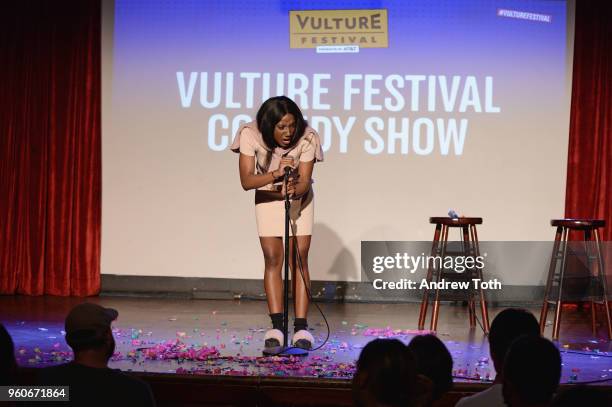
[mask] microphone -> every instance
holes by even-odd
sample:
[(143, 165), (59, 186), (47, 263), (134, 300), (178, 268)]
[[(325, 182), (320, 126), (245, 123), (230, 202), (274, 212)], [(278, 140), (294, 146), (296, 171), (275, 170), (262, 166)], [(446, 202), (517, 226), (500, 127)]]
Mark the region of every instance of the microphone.
[[(285, 166), (283, 170), (284, 170), (284, 175), (287, 176), (288, 176), (293, 169), (292, 167), (288, 165), (289, 166)], [(284, 158), (288, 157), (289, 152), (286, 152), (280, 157)]]
[[(288, 189), (289, 181), (289, 177), (292, 170), (292, 166), (285, 166), (284, 169), (284, 173), (283, 180), (284, 188)], [(289, 205), (289, 195), (287, 192), (285, 195), (285, 207), (286, 211), (288, 211)]]
[[(289, 179), (292, 169), (290, 166), (286, 166), (287, 167), (284, 167), (283, 183), (285, 186), (285, 188), (288, 188)], [(289, 195), (285, 196), (288, 197), (288, 196)]]

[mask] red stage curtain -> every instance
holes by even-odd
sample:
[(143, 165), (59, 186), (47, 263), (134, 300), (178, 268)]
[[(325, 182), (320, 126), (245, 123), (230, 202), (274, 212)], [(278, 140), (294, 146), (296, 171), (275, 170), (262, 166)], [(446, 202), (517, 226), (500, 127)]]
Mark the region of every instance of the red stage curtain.
[(612, 241), (612, 22), (612, 1), (578, 1), (576, 13), (576, 26), (569, 142), (566, 199), (566, 217), (581, 218), (598, 218), (607, 220), (602, 239)]
[(0, 294), (93, 295), (99, 293), (100, 281), (101, 169), (100, 106), (101, 10), (99, 1), (29, 1), (4, 2), (0, 16), (0, 63), (1, 67), (0, 110)]

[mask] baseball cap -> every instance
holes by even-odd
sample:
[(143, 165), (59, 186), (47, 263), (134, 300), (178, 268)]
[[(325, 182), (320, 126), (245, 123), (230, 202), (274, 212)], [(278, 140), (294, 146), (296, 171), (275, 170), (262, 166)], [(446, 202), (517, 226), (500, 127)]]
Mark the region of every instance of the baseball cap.
[(76, 306), (71, 310), (66, 318), (65, 322), (66, 340), (69, 345), (84, 344), (90, 343), (102, 339), (114, 320), (118, 317), (118, 313), (115, 309), (109, 308), (105, 308), (97, 304), (86, 302)]

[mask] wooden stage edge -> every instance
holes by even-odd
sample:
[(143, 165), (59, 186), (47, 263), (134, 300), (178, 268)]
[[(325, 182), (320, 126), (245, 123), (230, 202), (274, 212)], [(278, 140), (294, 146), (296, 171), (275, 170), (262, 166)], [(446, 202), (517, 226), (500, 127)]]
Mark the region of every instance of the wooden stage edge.
[[(312, 407), (352, 406), (351, 380), (338, 379), (308, 378), (285, 377), (229, 376), (193, 375), (159, 373), (127, 372), (127, 374), (137, 377), (149, 383), (153, 391), (158, 406), (171, 406), (186, 407), (190, 406), (223, 407), (279, 406)], [(453, 388), (436, 403), (436, 407), (453, 407), (460, 398), (487, 389), (491, 384), (477, 383), (454, 383)], [(20, 368), (21, 385), (33, 383), (38, 368)], [(612, 396), (612, 386), (597, 386), (606, 391)], [(560, 390), (570, 387), (572, 385), (561, 385)]]

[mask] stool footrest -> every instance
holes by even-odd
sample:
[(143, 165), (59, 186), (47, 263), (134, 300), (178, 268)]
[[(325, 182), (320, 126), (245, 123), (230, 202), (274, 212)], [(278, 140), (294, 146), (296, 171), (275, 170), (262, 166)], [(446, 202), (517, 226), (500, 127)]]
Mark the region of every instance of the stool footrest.
[[(465, 256), (476, 255), (475, 250), (466, 250), (465, 252), (461, 251), (445, 251), (444, 254), (446, 256)], [(442, 254), (442, 250), (434, 250), (434, 255), (440, 255)]]
[[(597, 261), (599, 257), (595, 256), (586, 256), (576, 253), (574, 253), (570, 255), (572, 256), (575, 257), (584, 257), (588, 260), (593, 261)], [(553, 257), (555, 260), (560, 261), (563, 259), (563, 254), (559, 254), (559, 255)], [(570, 254), (568, 254), (569, 257)]]

